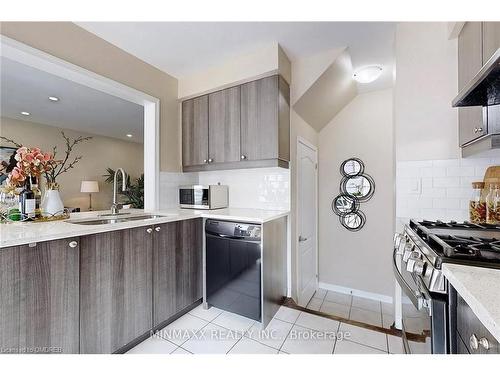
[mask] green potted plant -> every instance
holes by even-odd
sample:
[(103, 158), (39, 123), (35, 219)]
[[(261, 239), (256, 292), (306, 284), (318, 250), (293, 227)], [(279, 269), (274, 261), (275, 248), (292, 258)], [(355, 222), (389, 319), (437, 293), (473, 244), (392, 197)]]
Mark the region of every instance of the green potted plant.
[[(125, 196), (125, 202), (122, 204), (130, 204), (132, 208), (144, 209), (144, 174), (137, 178), (132, 181), (132, 179), (128, 173), (126, 173), (127, 177), (127, 188), (125, 192), (122, 192), (121, 179), (116, 183), (118, 184), (117, 188), (119, 194)], [(109, 183), (113, 183), (115, 172), (113, 169), (108, 167), (106, 170), (107, 174), (103, 175), (105, 178), (105, 182)]]

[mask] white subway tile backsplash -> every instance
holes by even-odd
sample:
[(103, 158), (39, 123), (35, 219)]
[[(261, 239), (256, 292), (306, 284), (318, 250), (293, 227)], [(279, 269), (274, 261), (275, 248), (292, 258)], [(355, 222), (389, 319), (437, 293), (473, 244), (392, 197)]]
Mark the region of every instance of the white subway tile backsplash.
[(471, 166), (470, 167), (458, 166), (454, 166), (452, 167), (447, 167), (446, 170), (446, 175), (449, 176), (455, 176), (459, 177), (464, 176), (475, 176), (475, 167)]
[(435, 177), (433, 180), (433, 186), (439, 188), (445, 188), (454, 186), (458, 186), (460, 182), (460, 178), (458, 177)]
[[(408, 222), (408, 218), (451, 220), (462, 221), (468, 219), (468, 202), (472, 192), (472, 182), (482, 180), (489, 165), (500, 165), (500, 158), (473, 158), (471, 159), (458, 159), (423, 161), (402, 161), (397, 163), (396, 170), (396, 214), (398, 223)], [(413, 188), (419, 185), (421, 190)]]
[(254, 169), (233, 170), (192, 173), (176, 173), (162, 172), (160, 175), (160, 209), (176, 208), (179, 206), (178, 189), (180, 185), (200, 184), (205, 185), (221, 183), (229, 186), (229, 206), (235, 208), (251, 208), (275, 210), (290, 210), (290, 170), (281, 168), (258, 168)]

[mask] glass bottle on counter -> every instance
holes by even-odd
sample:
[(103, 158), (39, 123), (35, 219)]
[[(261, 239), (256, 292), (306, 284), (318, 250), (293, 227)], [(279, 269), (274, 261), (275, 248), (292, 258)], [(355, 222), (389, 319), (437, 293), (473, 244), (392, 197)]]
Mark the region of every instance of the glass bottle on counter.
[(472, 196), (469, 202), (469, 218), (470, 222), (478, 224), (486, 222), (486, 199), (484, 189), (485, 185), (484, 182), (472, 182), (473, 191)]
[(32, 176), (31, 179), (31, 190), (33, 191), (35, 198), (35, 218), (37, 219), (41, 217), (42, 216), (41, 211), (41, 203), (42, 195), (38, 185), (38, 179), (36, 176)]
[(35, 195), (31, 188), (31, 176), (28, 176), (25, 181), (24, 188), (19, 195), (19, 208), (21, 215), (22, 220), (31, 221), (35, 219), (35, 208), (36, 204)]
[(495, 225), (500, 223), (500, 193), (498, 184), (491, 184), (489, 192), (486, 198), (486, 223), (489, 224)]

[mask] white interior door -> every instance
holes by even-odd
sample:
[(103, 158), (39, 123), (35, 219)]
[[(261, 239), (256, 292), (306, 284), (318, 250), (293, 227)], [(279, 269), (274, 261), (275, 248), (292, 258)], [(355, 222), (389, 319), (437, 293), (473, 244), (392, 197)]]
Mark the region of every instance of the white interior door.
[(298, 272), (298, 304), (304, 306), (308, 303), (316, 290), (318, 282), (317, 273), (317, 150), (310, 146), (299, 140), (297, 147), (298, 185), (298, 210), (297, 214), (298, 252), (297, 262)]

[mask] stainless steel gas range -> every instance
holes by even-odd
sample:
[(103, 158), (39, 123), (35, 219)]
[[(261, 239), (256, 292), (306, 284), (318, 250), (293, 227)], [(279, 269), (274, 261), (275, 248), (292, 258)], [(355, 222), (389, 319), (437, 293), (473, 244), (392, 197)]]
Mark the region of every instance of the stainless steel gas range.
[[(494, 268), (500, 268), (500, 226), (492, 225), (482, 225), (467, 223), (410, 220), (402, 234), (396, 234), (394, 242), (393, 263), (394, 274), (402, 290), (415, 308), (426, 313), (428, 321), (423, 334), (429, 334), (431, 351), (437, 354), (454, 353), (456, 344), (454, 324), (456, 324), (455, 315), (456, 293), (442, 274), (441, 267), (442, 263), (454, 263), (475, 266)], [(402, 327), (405, 350), (411, 352), (407, 337), (408, 330), (405, 323), (405, 309), (403, 309)]]

